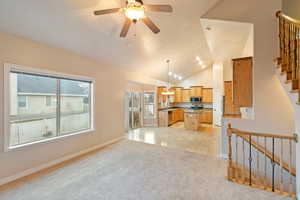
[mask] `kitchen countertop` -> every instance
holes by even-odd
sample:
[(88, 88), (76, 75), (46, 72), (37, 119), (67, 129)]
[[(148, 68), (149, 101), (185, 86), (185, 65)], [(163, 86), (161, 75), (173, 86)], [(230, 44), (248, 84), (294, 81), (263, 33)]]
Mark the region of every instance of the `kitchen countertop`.
[(213, 110), (209, 108), (195, 109), (190, 108), (176, 107), (175, 108), (173, 107), (171, 108), (160, 109), (159, 111), (165, 112), (169, 112), (177, 110), (184, 110), (185, 113), (190, 113), (194, 114), (193, 113), (195, 114), (200, 113), (207, 110)]

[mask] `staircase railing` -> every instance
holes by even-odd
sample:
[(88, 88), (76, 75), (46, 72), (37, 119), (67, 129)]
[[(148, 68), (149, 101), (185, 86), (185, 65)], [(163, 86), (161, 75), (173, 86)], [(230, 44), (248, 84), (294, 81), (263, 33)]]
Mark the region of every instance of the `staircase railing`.
[(292, 82), (292, 90), (299, 93), (299, 99), (298, 104), (300, 101), (300, 80), (299, 82), (300, 74), (300, 21), (292, 18), (282, 13), (282, 11), (277, 11), (276, 15), (279, 21), (279, 37), (280, 53), (280, 57), (276, 59), (278, 66), (281, 66), (282, 72), (287, 74), (288, 81)]
[[(287, 196), (295, 197), (295, 180), (296, 172), (292, 165), (295, 163), (295, 157), (294, 148), (297, 141), (297, 135), (292, 136), (271, 134), (248, 132), (238, 130), (231, 127), (230, 123), (227, 130), (228, 142), (228, 157), (229, 161), (228, 170), (228, 180), (238, 183), (266, 190)], [(279, 153), (279, 156), (275, 155)]]

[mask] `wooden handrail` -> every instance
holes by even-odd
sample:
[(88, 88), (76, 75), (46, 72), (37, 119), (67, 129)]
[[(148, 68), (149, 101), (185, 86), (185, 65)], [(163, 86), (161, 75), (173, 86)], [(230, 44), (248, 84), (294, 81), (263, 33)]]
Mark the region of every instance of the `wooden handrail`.
[(247, 135), (257, 136), (273, 138), (282, 139), (286, 139), (295, 140), (293, 141), (297, 142), (297, 135), (290, 136), (284, 135), (275, 134), (263, 133), (259, 133), (251, 132), (241, 131), (237, 129), (232, 128), (228, 128), (228, 133), (231, 134), (229, 133), (233, 134), (232, 133), (242, 136), (244, 135), (249, 136)]
[(277, 18), (281, 17), (292, 23), (296, 25), (299, 25), (300, 27), (300, 21), (284, 14), (282, 11), (278, 11), (276, 12), (276, 16)]

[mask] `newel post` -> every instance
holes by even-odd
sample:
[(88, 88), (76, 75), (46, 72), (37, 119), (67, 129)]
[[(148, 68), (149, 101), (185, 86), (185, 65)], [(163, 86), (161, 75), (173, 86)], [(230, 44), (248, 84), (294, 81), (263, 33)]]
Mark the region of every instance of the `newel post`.
[(231, 174), (232, 170), (232, 147), (231, 142), (232, 144), (231, 139), (232, 141), (231, 137), (232, 137), (231, 125), (229, 122), (227, 130), (228, 142), (228, 157), (229, 161), (228, 172), (228, 180), (231, 181), (232, 173)]

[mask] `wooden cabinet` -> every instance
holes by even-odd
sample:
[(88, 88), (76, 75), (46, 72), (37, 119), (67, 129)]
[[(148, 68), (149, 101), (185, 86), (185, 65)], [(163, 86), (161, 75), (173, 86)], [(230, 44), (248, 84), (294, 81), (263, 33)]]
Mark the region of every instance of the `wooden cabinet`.
[(182, 102), (186, 102), (184, 103), (190, 102), (191, 93), (191, 89), (182, 89)]
[(233, 59), (233, 104), (240, 107), (252, 107), (253, 103), (253, 85), (252, 87), (253, 82), (252, 77), (253, 73), (252, 68), (252, 57), (245, 57), (247, 58), (243, 58)]
[(213, 111), (211, 110), (203, 110), (200, 115), (199, 120), (200, 123), (205, 123), (212, 124), (213, 122)]
[(202, 88), (204, 87), (200, 86), (192, 86), (191, 89), (191, 97), (202, 97)]
[(184, 116), (182, 115), (184, 115), (184, 111), (180, 109), (176, 110), (173, 110), (172, 113), (172, 123), (175, 123), (179, 121), (183, 121), (184, 120)]
[(184, 88), (180, 87), (177, 87), (173, 88), (173, 89), (175, 93), (174, 97), (174, 101), (175, 103), (179, 103), (182, 102), (182, 89)]
[(156, 103), (160, 104), (166, 101), (167, 100), (167, 96), (163, 95), (162, 94), (162, 93), (167, 91), (167, 88), (162, 86), (160, 87), (158, 87), (157, 90), (157, 98), (158, 102)]
[(159, 114), (159, 122), (158, 120), (159, 127), (168, 127), (168, 112), (166, 111), (160, 111)]
[(240, 111), (240, 107), (233, 104), (233, 85), (232, 81), (225, 81), (224, 84), (224, 115), (241, 115)]
[(184, 123), (185, 129), (189, 130), (193, 130), (195, 131), (199, 130), (200, 126), (201, 128), (200, 119), (200, 114), (198, 113), (184, 113)]
[(213, 101), (213, 89), (211, 88), (203, 88), (202, 91), (202, 102), (205, 103), (212, 103)]

